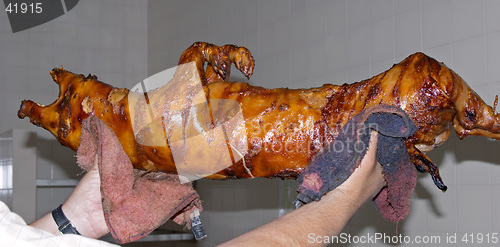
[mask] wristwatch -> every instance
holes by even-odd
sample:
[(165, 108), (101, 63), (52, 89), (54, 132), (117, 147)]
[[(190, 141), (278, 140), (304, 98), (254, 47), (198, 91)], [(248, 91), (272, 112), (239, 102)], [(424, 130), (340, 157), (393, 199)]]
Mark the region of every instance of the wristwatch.
[(52, 215), (54, 220), (58, 226), (58, 230), (63, 234), (74, 234), (81, 235), (76, 229), (74, 226), (64, 214), (62, 210), (62, 203), (59, 207), (52, 211)]

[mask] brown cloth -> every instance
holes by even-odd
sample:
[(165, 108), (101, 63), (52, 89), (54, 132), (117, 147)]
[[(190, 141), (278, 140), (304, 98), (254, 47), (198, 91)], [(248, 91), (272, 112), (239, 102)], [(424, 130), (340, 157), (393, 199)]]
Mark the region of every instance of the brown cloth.
[(360, 164), (366, 152), (369, 145), (371, 129), (377, 131), (378, 135), (376, 158), (383, 168), (382, 170), (387, 184), (375, 198), (374, 202), (379, 212), (384, 218), (394, 222), (398, 222), (404, 220), (410, 212), (410, 198), (416, 184), (416, 170), (408, 155), (404, 140), (409, 137), (417, 130), (413, 122), (402, 109), (393, 106), (380, 104), (366, 109), (355, 116), (346, 123), (333, 143), (325, 147), (321, 153), (317, 154), (308, 166), (298, 177), (298, 195), (295, 204), (299, 206), (312, 201), (319, 201), (323, 195), (334, 189), (348, 179), (349, 177)]
[(155, 172), (141, 171), (133, 168), (132, 164), (113, 131), (97, 117), (91, 116), (82, 122), (82, 131), (80, 145), (77, 152), (77, 162), (83, 169), (88, 170), (92, 167), (97, 157), (101, 182), (101, 192), (105, 219), (111, 234), (119, 244), (136, 241), (146, 236), (171, 218), (178, 224), (185, 224), (190, 229), (190, 216), (195, 210), (202, 211), (201, 202), (198, 195), (190, 183), (181, 184), (177, 175)]

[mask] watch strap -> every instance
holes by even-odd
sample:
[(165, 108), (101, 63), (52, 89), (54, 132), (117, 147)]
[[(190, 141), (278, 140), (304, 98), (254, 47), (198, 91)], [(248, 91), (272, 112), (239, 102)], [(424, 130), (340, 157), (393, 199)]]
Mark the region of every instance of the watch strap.
[(58, 226), (59, 231), (63, 234), (74, 234), (81, 235), (76, 229), (65, 215), (62, 210), (62, 203), (59, 207), (52, 211), (52, 215), (54, 220)]

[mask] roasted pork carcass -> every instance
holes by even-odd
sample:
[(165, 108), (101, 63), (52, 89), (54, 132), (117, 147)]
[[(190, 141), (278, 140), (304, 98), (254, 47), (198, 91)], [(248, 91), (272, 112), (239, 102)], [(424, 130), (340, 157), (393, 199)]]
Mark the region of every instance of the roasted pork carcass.
[[(185, 85), (182, 80), (189, 80), (192, 72), (178, 72), (177, 83), (179, 89), (186, 93), (180, 96), (173, 95), (166, 86), (149, 92), (146, 102), (139, 103), (141, 94), (135, 94), (126, 89), (115, 88), (99, 81), (96, 77), (74, 74), (61, 68), (52, 69), (51, 74), (60, 89), (59, 97), (51, 105), (42, 106), (31, 101), (23, 101), (18, 114), (19, 118), (29, 117), (31, 122), (48, 130), (64, 145), (76, 150), (79, 145), (82, 120), (91, 115), (96, 115), (114, 131), (135, 168), (172, 173), (178, 172), (175, 165), (170, 139), (177, 135), (178, 139), (186, 138), (186, 126), (194, 126), (201, 122), (208, 122), (215, 126), (217, 121), (212, 114), (202, 114), (206, 108), (200, 107), (192, 111), (184, 107), (201, 95), (210, 102), (220, 99), (237, 102), (243, 116), (243, 131), (228, 131), (225, 146), (244, 146), (245, 153), (236, 151), (231, 154), (232, 165), (208, 176), (213, 179), (265, 177), (296, 178), (322, 148), (333, 141), (345, 123), (365, 108), (380, 104), (397, 106), (406, 112), (417, 127), (417, 132), (405, 141), (411, 159), (419, 172), (430, 172), (436, 185), (442, 190), (446, 190), (437, 168), (425, 154), (446, 140), (453, 126), (460, 138), (470, 135), (478, 135), (500, 140), (500, 117), (493, 108), (489, 106), (451, 69), (422, 53), (415, 53), (386, 71), (369, 79), (351, 84), (336, 85), (326, 84), (318, 88), (302, 89), (268, 89), (241, 82), (227, 82), (231, 62), (248, 77), (253, 73), (253, 57), (245, 48), (228, 45), (220, 47), (198, 41), (181, 55), (180, 64), (194, 62), (197, 72), (201, 77), (201, 88), (195, 89)], [(136, 114), (128, 106), (155, 103), (148, 121), (159, 123), (143, 129), (141, 136), (164, 136), (169, 140), (153, 145), (145, 145), (134, 131), (134, 122), (146, 121), (147, 114)], [(164, 127), (175, 120), (169, 112), (176, 106), (185, 118), (179, 123), (179, 127)], [(201, 150), (196, 157), (202, 160), (210, 156)], [(175, 130), (185, 133), (179, 137)], [(238, 141), (229, 144), (229, 139)], [(205, 70), (205, 61), (209, 64)]]

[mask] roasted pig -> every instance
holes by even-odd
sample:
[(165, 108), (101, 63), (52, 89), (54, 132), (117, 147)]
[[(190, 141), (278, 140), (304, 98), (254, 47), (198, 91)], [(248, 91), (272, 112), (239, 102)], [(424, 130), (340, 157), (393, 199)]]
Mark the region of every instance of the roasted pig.
[[(422, 53), (415, 53), (386, 71), (369, 79), (351, 84), (336, 85), (326, 84), (320, 87), (307, 89), (267, 88), (253, 86), (243, 82), (227, 82), (232, 62), (247, 77), (251, 76), (254, 64), (252, 56), (246, 48), (229, 45), (220, 47), (199, 41), (190, 47), (181, 55), (179, 64), (194, 63), (202, 85), (197, 88), (182, 83), (190, 79), (192, 72), (177, 71), (173, 80), (183, 95), (172, 95), (171, 86), (165, 86), (147, 93), (146, 101), (142, 100), (145, 94), (132, 92), (127, 89), (113, 87), (97, 80), (96, 76), (75, 74), (58, 67), (51, 71), (52, 78), (59, 86), (60, 93), (55, 102), (45, 107), (29, 100), (23, 101), (17, 116), (21, 118), (28, 117), (32, 123), (48, 130), (64, 145), (76, 151), (79, 146), (82, 120), (91, 115), (99, 117), (115, 132), (135, 168), (172, 173), (178, 173), (172, 151), (175, 145), (173, 139), (182, 140), (194, 135), (192, 131), (199, 133), (220, 125), (214, 114), (206, 114), (207, 107), (199, 107), (191, 111), (185, 107), (204, 99), (213, 108), (218, 100), (229, 100), (238, 104), (243, 120), (231, 131), (226, 131), (224, 147), (231, 147), (230, 157), (233, 162), (223, 169), (206, 175), (213, 179), (265, 177), (296, 178), (322, 148), (333, 141), (345, 123), (364, 109), (379, 104), (395, 105), (405, 111), (418, 128), (415, 134), (405, 140), (410, 157), (419, 172), (429, 172), (437, 186), (446, 191), (437, 168), (425, 154), (446, 140), (453, 126), (460, 139), (470, 135), (477, 135), (500, 140), (500, 116), (495, 112), (496, 100), (493, 108), (489, 106), (451, 69)], [(213, 151), (198, 150), (196, 156), (200, 161), (208, 158)], [(151, 105), (149, 114), (137, 114), (140, 106)], [(167, 139), (159, 142), (146, 143), (140, 139), (159, 137)], [(137, 122), (144, 122), (142, 129), (133, 131)], [(174, 110), (184, 117), (178, 121), (173, 116)], [(192, 130), (203, 121), (203, 130)], [(178, 125), (168, 125), (175, 120)], [(189, 155), (185, 147), (183, 155)], [(205, 68), (205, 61), (210, 65)]]

